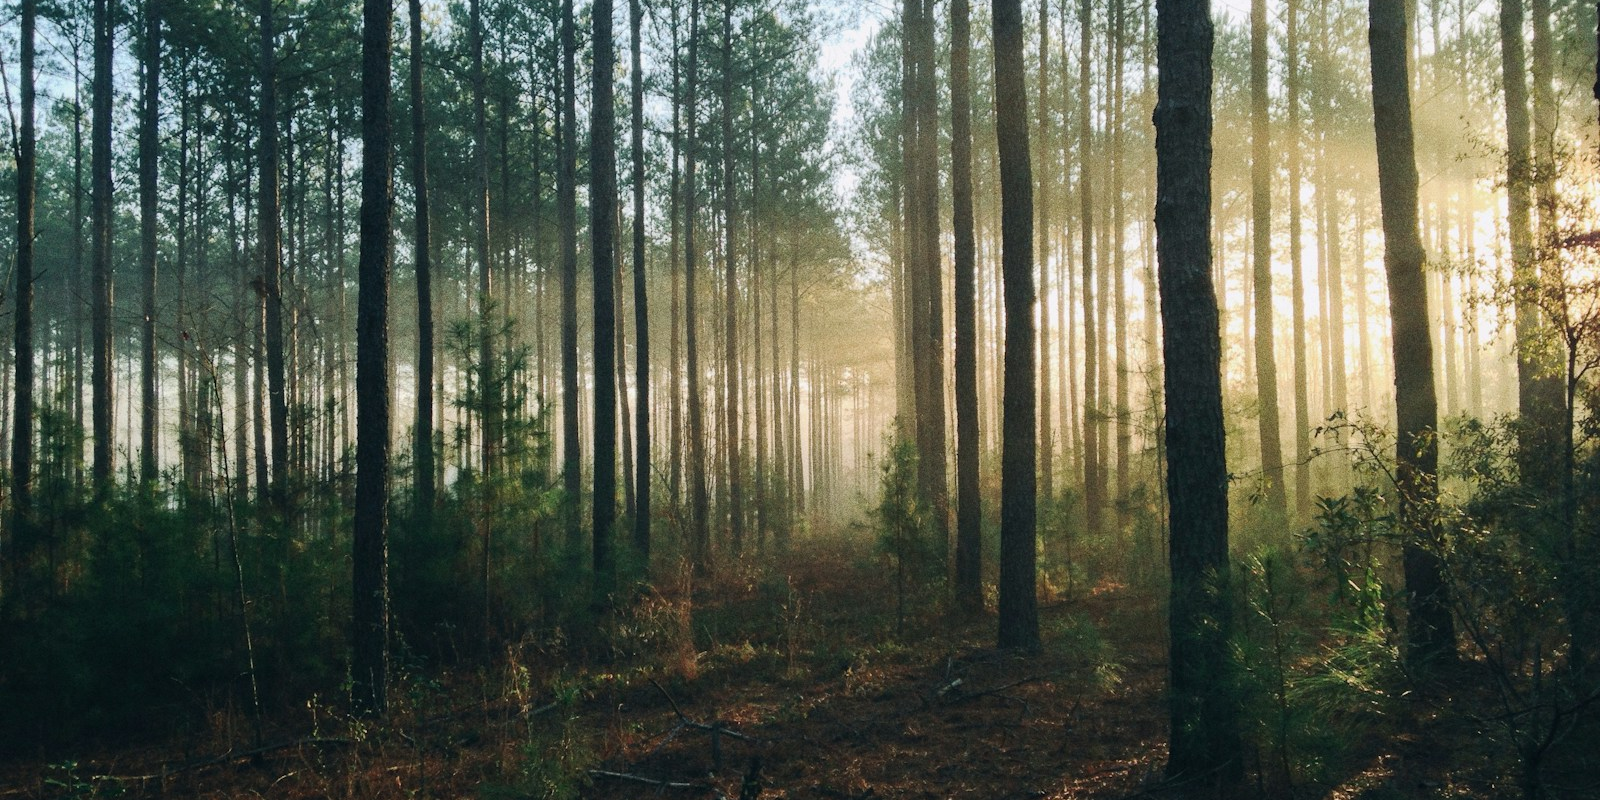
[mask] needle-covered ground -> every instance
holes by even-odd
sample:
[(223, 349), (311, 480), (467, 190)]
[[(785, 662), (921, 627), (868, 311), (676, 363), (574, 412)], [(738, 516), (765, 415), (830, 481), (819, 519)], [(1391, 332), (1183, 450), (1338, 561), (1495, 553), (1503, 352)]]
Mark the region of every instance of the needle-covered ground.
[[(612, 657), (598, 660), (577, 635), (543, 636), (506, 649), (492, 666), (402, 670), (394, 691), (394, 709), (386, 721), (356, 721), (319, 699), (272, 716), (259, 738), (243, 714), (215, 712), (200, 735), (13, 764), (4, 771), (0, 796), (363, 798), (445, 797), (1010, 798), (1216, 797), (1214, 785), (1171, 786), (1161, 782), (1166, 736), (1164, 616), (1160, 589), (1107, 582), (1062, 590), (1042, 605), (1043, 650), (1024, 654), (993, 649), (993, 616), (962, 619), (941, 614), (935, 589), (910, 594), (903, 620), (887, 564), (862, 546), (803, 546), (774, 566), (725, 571), (706, 583), (717, 588), (688, 592), (681, 579), (636, 599), (614, 624)], [(1301, 711), (1269, 702), (1246, 716), (1246, 781), (1231, 797), (1460, 797), (1517, 794), (1511, 755), (1457, 706), (1488, 702), (1470, 692), (1418, 692), (1399, 699), (1390, 718), (1344, 727), (1330, 717), (1321, 738), (1288, 733), (1288, 726), (1309, 727)], [(1472, 685), (1469, 664), (1447, 682)]]

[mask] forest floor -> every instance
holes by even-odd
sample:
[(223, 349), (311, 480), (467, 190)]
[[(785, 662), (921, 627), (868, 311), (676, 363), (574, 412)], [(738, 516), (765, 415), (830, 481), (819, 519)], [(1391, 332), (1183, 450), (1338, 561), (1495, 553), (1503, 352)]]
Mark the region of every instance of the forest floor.
[[(106, 748), (75, 759), (0, 767), (0, 797), (433, 797), (1016, 798), (1202, 797), (1216, 794), (1207, 787), (1162, 785), (1166, 735), (1164, 615), (1156, 591), (1103, 582), (1046, 603), (1040, 610), (1045, 649), (1027, 656), (993, 649), (993, 618), (955, 620), (929, 613), (896, 622), (896, 595), (871, 553), (809, 547), (783, 565), (727, 577), (696, 597), (692, 616), (683, 595), (649, 595), (617, 625), (618, 656), (607, 666), (573, 667), (572, 649), (514, 648), (494, 667), (400, 676), (391, 717), (379, 724), (355, 720), (314, 702), (277, 717), (259, 738), (239, 718), (215, 718), (209, 738)], [(1343, 748), (1342, 762), (1317, 781), (1283, 782), (1257, 751), (1248, 753), (1244, 797), (1472, 797), (1510, 792), (1480, 736), (1421, 701), (1407, 719)]]

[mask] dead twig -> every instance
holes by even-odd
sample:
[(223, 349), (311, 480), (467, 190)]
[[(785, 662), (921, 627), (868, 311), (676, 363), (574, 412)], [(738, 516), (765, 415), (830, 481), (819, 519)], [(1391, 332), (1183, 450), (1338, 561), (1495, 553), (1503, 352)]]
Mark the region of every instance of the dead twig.
[(677, 789), (703, 791), (708, 791), (713, 788), (709, 784), (682, 782), (658, 779), (627, 773), (596, 769), (591, 769), (587, 771), (591, 777), (612, 779), (643, 784), (665, 789)]

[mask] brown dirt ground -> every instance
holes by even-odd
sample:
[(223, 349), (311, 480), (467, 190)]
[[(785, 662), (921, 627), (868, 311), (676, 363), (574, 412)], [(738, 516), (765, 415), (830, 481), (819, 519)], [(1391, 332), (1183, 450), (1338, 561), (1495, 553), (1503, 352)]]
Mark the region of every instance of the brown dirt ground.
[[(1107, 584), (1043, 605), (1046, 648), (1028, 655), (993, 650), (993, 619), (917, 618), (895, 637), (894, 597), (870, 561), (817, 550), (789, 562), (786, 570), (720, 577), (717, 592), (698, 594), (693, 651), (682, 634), (683, 602), (655, 596), (634, 616), (633, 649), (606, 667), (575, 668), (570, 655), (523, 647), (489, 672), (451, 672), (425, 691), (408, 684), (388, 722), (368, 726), (314, 705), (278, 715), (259, 753), (238, 719), (217, 719), (207, 747), (171, 742), (115, 747), (79, 759), (74, 770), (28, 762), (0, 768), (0, 797), (253, 797), (294, 798), (541, 797), (545, 784), (575, 777), (577, 796), (600, 798), (1079, 798), (1212, 796), (1205, 788), (1160, 786), (1166, 735), (1164, 621), (1153, 593)], [(1403, 732), (1356, 743), (1343, 781), (1287, 788), (1251, 779), (1234, 794), (1250, 797), (1466, 797), (1507, 793), (1474, 731), (1447, 723), (1424, 702)]]

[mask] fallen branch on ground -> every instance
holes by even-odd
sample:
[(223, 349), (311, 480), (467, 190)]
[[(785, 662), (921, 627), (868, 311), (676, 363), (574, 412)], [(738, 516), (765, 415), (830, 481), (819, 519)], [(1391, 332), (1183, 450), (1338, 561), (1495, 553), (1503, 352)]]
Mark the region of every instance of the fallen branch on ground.
[(657, 779), (626, 773), (595, 769), (589, 769), (588, 774), (593, 777), (626, 781), (664, 788), (706, 791), (714, 788), (708, 784), (681, 782)]

